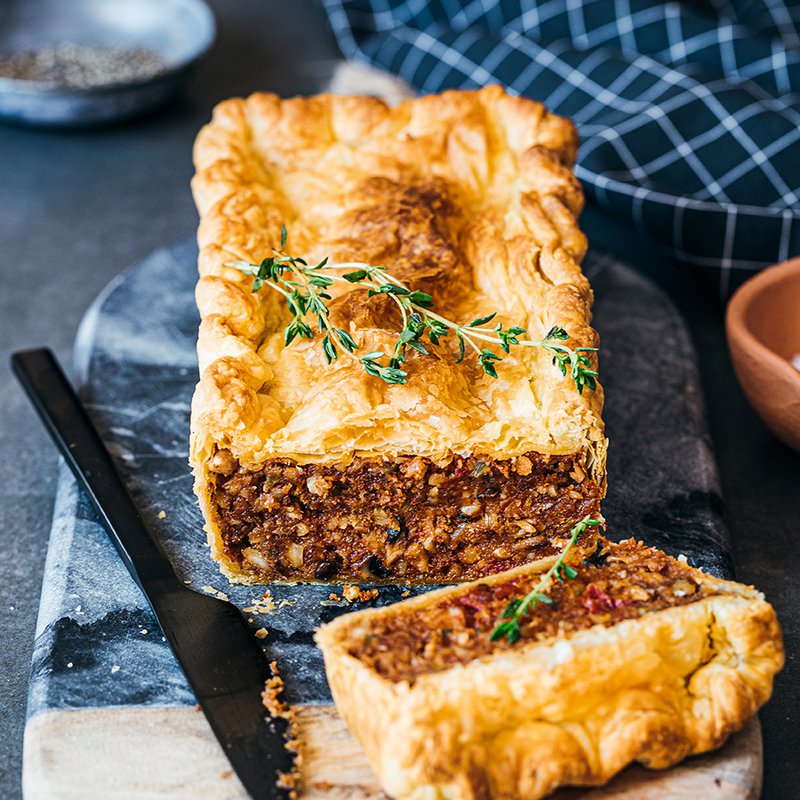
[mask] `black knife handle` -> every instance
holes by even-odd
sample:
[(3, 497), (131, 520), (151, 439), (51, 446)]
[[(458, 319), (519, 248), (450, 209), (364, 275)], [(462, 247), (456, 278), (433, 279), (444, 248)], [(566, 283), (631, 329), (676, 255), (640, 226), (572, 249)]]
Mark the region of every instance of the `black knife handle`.
[(53, 354), (48, 348), (15, 352), (11, 358), (12, 369), (72, 472), (89, 500), (134, 580), (151, 599), (180, 583), (166, 556), (137, 508), (96, 428)]

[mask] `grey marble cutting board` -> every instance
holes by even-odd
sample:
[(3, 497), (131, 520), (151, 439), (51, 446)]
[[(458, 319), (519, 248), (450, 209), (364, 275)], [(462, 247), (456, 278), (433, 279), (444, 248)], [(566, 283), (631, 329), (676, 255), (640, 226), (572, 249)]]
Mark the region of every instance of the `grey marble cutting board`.
[[(212, 737), (146, 603), (66, 471), (62, 470), (47, 561), (32, 669), (24, 759), (25, 798), (244, 798), (244, 793)], [(623, 265), (590, 254), (585, 266), (596, 292), (595, 323), (602, 337), (601, 376), (606, 389), (606, 418), (609, 436), (609, 493), (603, 509), (613, 537), (635, 534), (716, 574), (731, 574), (730, 544), (720, 516), (721, 505), (715, 464), (709, 447), (693, 351), (679, 314), (654, 286)], [(189, 405), (197, 375), (194, 349), (197, 320), (193, 299), (197, 247), (191, 241), (158, 252), (111, 284), (92, 306), (79, 332), (75, 357), (83, 398), (181, 577), (197, 591), (222, 591), (241, 608), (252, 608), (263, 588), (229, 586), (210, 560), (187, 466)], [(298, 707), (308, 750), (305, 770), (311, 796), (362, 798), (380, 796), (363, 758), (333, 710), (320, 656), (310, 639), (315, 626), (348, 609), (328, 602), (329, 588), (316, 586), (269, 587), (278, 608), (271, 614), (248, 613), (254, 630), (269, 630), (262, 644), (280, 664), (290, 702)], [(755, 722), (720, 751), (660, 775), (633, 768), (603, 790), (564, 794), (570, 797), (748, 798), (757, 796), (760, 783), (760, 735)], [(402, 589), (382, 588), (377, 603), (394, 602)]]

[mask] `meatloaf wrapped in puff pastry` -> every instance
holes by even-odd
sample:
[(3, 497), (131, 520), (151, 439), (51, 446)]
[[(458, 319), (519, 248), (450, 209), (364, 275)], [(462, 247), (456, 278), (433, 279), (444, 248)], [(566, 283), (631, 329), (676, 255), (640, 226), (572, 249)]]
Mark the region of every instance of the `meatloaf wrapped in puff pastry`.
[[(292, 319), (285, 296), (235, 266), (287, 253), (310, 264), (356, 262), (382, 266), (410, 290), (431, 296), (436, 313), (461, 323), (496, 313), (487, 329), (521, 327), (529, 340), (543, 340), (556, 328), (571, 348), (595, 348), (598, 338), (590, 326), (591, 289), (579, 266), (587, 245), (575, 222), (584, 201), (572, 168), (578, 142), (571, 122), (548, 113), (541, 104), (491, 88), (422, 97), (390, 107), (376, 98), (327, 96), (283, 100), (267, 93), (221, 103), (196, 141), (193, 191), (200, 214), (197, 301), (202, 318), (198, 346), (201, 378), (193, 401), (191, 459), (213, 555), (231, 581), (282, 581), (438, 583), (470, 580), (547, 555), (578, 519), (597, 512), (606, 481), (601, 386), (577, 388), (546, 348), (485, 346), (503, 360), (486, 374), (472, 350), (460, 361), (457, 335), (424, 344), (427, 353), (408, 348), (404, 382), (387, 382), (364, 368), (362, 353), (392, 354), (401, 324), (398, 306), (387, 295), (369, 296), (363, 286), (340, 280), (328, 289), (329, 324), (352, 339), (355, 349), (329, 364), (312, 314), (307, 317), (315, 337), (287, 339), (285, 329)], [(595, 353), (586, 351), (586, 363), (596, 370)]]
[[(770, 698), (773, 677), (783, 664), (782, 638), (772, 607), (751, 587), (714, 578), (632, 539), (613, 545), (600, 537), (592, 549), (572, 550), (544, 588), (538, 584), (555, 559), (549, 558), (477, 582), (437, 591), (387, 607), (348, 614), (321, 628), (317, 635), (336, 705), (389, 795), (400, 800), (535, 800), (563, 785), (598, 786), (634, 760), (653, 769), (665, 768), (688, 756), (718, 747)], [(533, 588), (540, 600), (518, 618), (516, 635), (509, 635), (510, 609)]]

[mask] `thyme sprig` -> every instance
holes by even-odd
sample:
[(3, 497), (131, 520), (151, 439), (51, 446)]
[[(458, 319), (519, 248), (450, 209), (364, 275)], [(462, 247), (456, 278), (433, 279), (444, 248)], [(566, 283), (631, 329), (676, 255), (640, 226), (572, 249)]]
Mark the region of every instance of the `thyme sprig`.
[(529, 593), (523, 597), (512, 600), (501, 614), (498, 622), (490, 636), (491, 642), (505, 637), (512, 644), (519, 640), (521, 633), (522, 618), (534, 609), (537, 604), (552, 605), (554, 600), (545, 593), (553, 578), (560, 582), (576, 577), (577, 571), (565, 562), (566, 557), (584, 531), (589, 527), (601, 524), (601, 522), (586, 516), (570, 530), (569, 540), (554, 563)]
[[(423, 355), (428, 355), (425, 339), (435, 346), (450, 333), (454, 333), (459, 343), (458, 364), (465, 359), (468, 349), (476, 355), (478, 363), (487, 375), (497, 379), (496, 363), (504, 358), (485, 344), (493, 344), (508, 354), (512, 346), (541, 347), (552, 354), (552, 361), (566, 377), (568, 373), (580, 394), (585, 386), (595, 391), (597, 374), (585, 353), (598, 350), (590, 347), (571, 348), (563, 343), (571, 337), (561, 326), (554, 326), (541, 341), (519, 338), (527, 332), (520, 326), (505, 327), (500, 321), (492, 328), (485, 327), (496, 318), (496, 312), (465, 323), (456, 323), (433, 311), (433, 299), (430, 294), (410, 289), (382, 267), (360, 262), (330, 263), (327, 257), (312, 267), (304, 259), (286, 254), (287, 230), (282, 226), (280, 248), (257, 264), (238, 259), (225, 264), (253, 277), (252, 292), (258, 292), (265, 285), (283, 295), (293, 318), (284, 330), (284, 341), (288, 346), (296, 337), (314, 339), (315, 333), (307, 318), (316, 317), (316, 329), (322, 336), (322, 349), (329, 365), (344, 353), (358, 361), (368, 374), (378, 377), (391, 384), (406, 384), (408, 374), (404, 368), (409, 348)], [(357, 355), (358, 345), (348, 332), (331, 324), (326, 301), (333, 299), (327, 290), (336, 282), (361, 286), (368, 289), (368, 297), (386, 295), (396, 304), (401, 314), (402, 325), (391, 354), (378, 351)]]

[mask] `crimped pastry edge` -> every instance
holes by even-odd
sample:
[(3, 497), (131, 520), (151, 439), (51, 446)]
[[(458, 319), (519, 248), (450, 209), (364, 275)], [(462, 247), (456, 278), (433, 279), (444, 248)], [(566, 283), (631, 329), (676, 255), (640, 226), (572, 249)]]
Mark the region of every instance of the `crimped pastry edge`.
[(605, 628), (596, 626), (557, 640), (528, 644), (440, 672), (421, 676), (413, 683), (388, 681), (347, 652), (349, 629), (376, 616), (400, 614), (442, 597), (468, 591), (473, 585), (503, 582), (520, 574), (547, 569), (554, 559), (549, 558), (480, 581), (440, 590), (387, 607), (346, 614), (318, 630), (316, 640), (323, 652), (328, 680), (339, 712), (361, 744), (386, 793), (400, 800), (536, 800), (565, 785), (601, 785), (634, 760), (654, 769), (667, 768), (687, 756), (718, 748), (770, 698), (773, 677), (783, 665), (782, 640), (774, 610), (755, 589), (694, 571), (695, 579), (726, 592), (688, 605), (661, 610)]
[[(277, 444), (272, 435), (281, 412), (261, 389), (273, 376), (271, 368), (258, 354), (266, 318), (276, 313), (276, 299), (249, 292), (250, 279), (224, 264), (233, 258), (257, 259), (278, 243), (280, 218), (286, 211), (286, 199), (268, 185), (259, 164), (259, 146), (271, 146), (270, 135), (282, 147), (302, 130), (302, 125), (324, 116), (337, 123), (341, 137), (361, 135), (391, 118), (418, 115), (434, 118), (451, 102), (485, 108), (502, 120), (507, 148), (515, 151), (521, 174), (534, 176), (531, 190), (521, 196), (529, 222), (535, 228), (533, 241), (540, 284), (547, 285), (542, 319), (567, 326), (577, 344), (596, 345), (597, 337), (590, 325), (591, 289), (579, 266), (587, 245), (574, 220), (583, 203), (581, 188), (569, 170), (574, 161), (578, 139), (571, 121), (550, 114), (539, 102), (508, 95), (497, 85), (474, 91), (453, 91), (405, 101), (393, 109), (374, 97), (339, 97), (330, 95), (284, 100), (264, 92), (219, 103), (210, 122), (198, 134), (193, 155), (197, 171), (191, 185), (202, 220), (198, 231), (200, 277), (196, 293), (202, 320), (198, 340), (200, 379), (192, 401), (190, 459), (212, 553), (229, 579), (247, 581), (237, 563), (225, 555), (209, 492), (209, 463), (217, 449), (228, 449), (243, 465), (254, 468), (271, 456), (289, 457), (301, 463), (340, 463), (356, 457), (389, 457), (410, 452), (405, 443), (387, 442), (379, 447), (359, 446), (355, 434), (348, 440), (293, 441), (292, 435)], [(544, 414), (556, 430), (516, 439), (510, 428), (489, 432), (473, 446), (471, 452), (504, 459), (532, 449), (547, 454), (577, 453), (584, 460), (588, 474), (604, 488), (607, 443), (601, 418), (603, 387), (580, 394), (551, 365)], [(449, 441), (430, 425), (417, 436), (413, 453), (443, 462), (464, 449), (464, 442)], [(385, 404), (386, 420), (375, 419), (375, 427), (389, 425), (403, 399)], [(394, 397), (400, 397), (403, 390), (393, 387)], [(268, 131), (267, 141), (255, 144)]]

